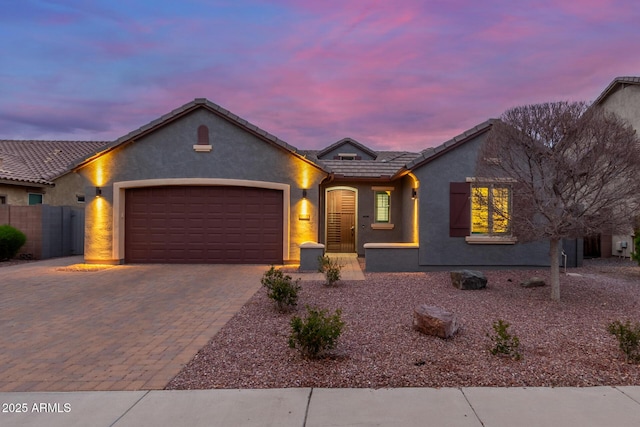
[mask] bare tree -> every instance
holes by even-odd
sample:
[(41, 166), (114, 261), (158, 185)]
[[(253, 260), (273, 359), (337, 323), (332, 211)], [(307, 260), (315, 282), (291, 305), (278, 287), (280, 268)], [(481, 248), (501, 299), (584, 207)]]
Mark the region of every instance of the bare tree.
[(512, 206), (505, 212), (499, 205), (492, 210), (503, 215), (502, 221), (508, 224), (510, 231), (520, 242), (550, 240), (551, 299), (560, 300), (559, 270), (560, 244), (562, 238), (577, 238), (599, 233), (612, 233), (628, 229), (640, 208), (640, 143), (633, 128), (617, 116), (585, 103), (558, 102), (516, 107), (505, 112), (500, 120), (495, 121), (479, 156), (476, 175), (477, 179), (489, 182), (509, 182), (513, 193)]

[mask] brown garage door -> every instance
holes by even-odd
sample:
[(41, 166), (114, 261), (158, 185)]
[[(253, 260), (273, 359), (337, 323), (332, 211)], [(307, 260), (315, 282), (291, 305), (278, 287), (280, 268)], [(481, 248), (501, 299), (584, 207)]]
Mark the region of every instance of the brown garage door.
[(127, 189), (125, 200), (125, 261), (132, 263), (239, 263), (280, 264), (283, 260), (283, 196), (282, 191), (258, 188), (214, 186), (168, 186)]

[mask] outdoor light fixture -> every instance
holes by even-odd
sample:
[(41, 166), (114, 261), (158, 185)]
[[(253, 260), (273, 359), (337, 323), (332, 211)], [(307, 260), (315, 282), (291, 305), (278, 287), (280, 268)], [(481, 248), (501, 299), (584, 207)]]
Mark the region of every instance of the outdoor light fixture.
[(302, 189), (302, 199), (307, 199), (307, 189)]
[(95, 187), (95, 195), (96, 197), (100, 197), (102, 194), (102, 189), (99, 187)]
[(414, 188), (413, 188), (411, 193), (411, 197), (414, 201), (417, 197), (417, 190)]

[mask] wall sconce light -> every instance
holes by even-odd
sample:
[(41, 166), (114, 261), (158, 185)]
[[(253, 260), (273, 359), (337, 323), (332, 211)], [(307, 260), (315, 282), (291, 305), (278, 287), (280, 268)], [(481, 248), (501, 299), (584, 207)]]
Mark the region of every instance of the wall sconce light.
[(97, 197), (101, 197), (102, 193), (102, 189), (99, 187), (95, 187), (95, 196)]
[(417, 197), (417, 190), (414, 188), (412, 188), (411, 196), (412, 200), (415, 200)]
[(302, 199), (307, 199), (307, 189), (302, 189)]

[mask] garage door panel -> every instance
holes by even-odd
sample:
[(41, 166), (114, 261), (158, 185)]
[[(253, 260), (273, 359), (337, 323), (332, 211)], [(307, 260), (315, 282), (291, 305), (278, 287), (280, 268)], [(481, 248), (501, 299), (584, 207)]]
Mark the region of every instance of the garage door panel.
[(153, 187), (127, 190), (125, 198), (125, 261), (130, 262), (211, 263), (281, 263), (283, 242), (283, 191), (257, 188), (212, 186), (208, 187), (192, 186), (188, 187)]

